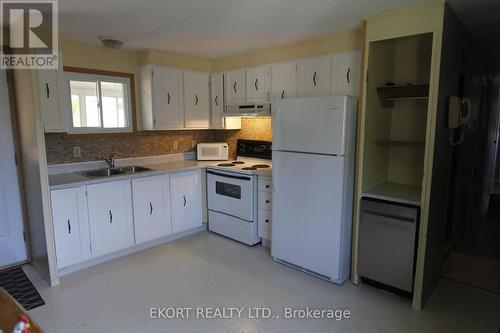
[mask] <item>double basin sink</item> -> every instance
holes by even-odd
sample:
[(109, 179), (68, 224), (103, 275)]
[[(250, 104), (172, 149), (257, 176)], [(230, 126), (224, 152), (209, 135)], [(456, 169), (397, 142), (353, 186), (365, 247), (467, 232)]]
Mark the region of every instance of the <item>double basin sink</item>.
[(127, 166), (123, 167), (118, 167), (104, 168), (86, 171), (81, 172), (81, 174), (87, 177), (94, 178), (99, 178), (110, 177), (118, 175), (126, 174), (130, 174), (142, 172), (151, 171), (152, 169), (146, 167), (138, 166)]

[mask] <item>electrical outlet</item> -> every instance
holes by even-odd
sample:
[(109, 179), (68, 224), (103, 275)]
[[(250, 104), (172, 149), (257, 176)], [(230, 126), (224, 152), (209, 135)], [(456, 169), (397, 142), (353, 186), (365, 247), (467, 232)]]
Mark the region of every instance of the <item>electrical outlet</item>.
[(197, 143), (196, 142), (195, 140), (192, 140), (192, 148), (195, 148)]
[(173, 149), (176, 150), (178, 149), (178, 142), (179, 141), (175, 140), (173, 142)]
[(77, 146), (73, 147), (73, 154), (75, 158), (77, 158), (81, 157), (81, 150), (80, 146)]

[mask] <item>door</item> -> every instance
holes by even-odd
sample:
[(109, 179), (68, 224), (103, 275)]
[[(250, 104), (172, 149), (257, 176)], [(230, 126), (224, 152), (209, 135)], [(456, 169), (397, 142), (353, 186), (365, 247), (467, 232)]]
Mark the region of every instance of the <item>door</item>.
[(183, 90), (183, 81), (182, 70), (157, 66), (153, 66), (153, 97), (154, 101), (153, 106), (153, 125), (155, 129), (178, 129), (184, 127)]
[(200, 170), (193, 170), (195, 171), (181, 172), (171, 174), (170, 183), (172, 222), (172, 232), (176, 233), (192, 229), (202, 225), (202, 200), (201, 179)]
[(273, 186), (272, 198), (273, 202), (272, 215), (272, 256), (331, 278), (337, 280), (340, 273), (340, 265), (341, 233), (344, 172), (344, 157), (320, 155), (280, 152), (273, 151), (273, 174), (272, 178)]
[(62, 91), (58, 85), (58, 70), (37, 70), (38, 82), (38, 86), (43, 125), (46, 132), (60, 132), (65, 130), (65, 118), (60, 103), (60, 91)]
[(67, 189), (51, 191), (51, 202), (57, 260), (57, 268), (63, 268), (78, 263), (90, 258), (90, 242), (86, 195), (85, 194), (85, 186)]
[(223, 128), (223, 119), (222, 115), (224, 106), (223, 101), (224, 100), (223, 95), (224, 84), (223, 79), (223, 73), (215, 73), (210, 75), (211, 81), (211, 108), (212, 112), (211, 117), (211, 127), (214, 128), (219, 129)]
[(246, 102), (265, 102), (269, 101), (270, 95), (270, 65), (265, 65), (263, 66), (259, 66), (247, 69), (246, 72)]
[(342, 95), (357, 96), (359, 95), (360, 73), (360, 54), (357, 50), (353, 52), (349, 52), (337, 53), (332, 56), (332, 88), (331, 95)]
[(238, 104), (246, 102), (246, 93), (245, 89), (246, 83), (246, 72), (244, 68), (240, 70), (227, 71), (224, 75), (225, 92), (226, 104)]
[(297, 66), (295, 62), (288, 62), (290, 63), (273, 64), (271, 67), (271, 101), (288, 98), (292, 98), (296, 96), (296, 74)]
[(207, 170), (207, 179), (208, 209), (226, 214), (232, 215), (244, 220), (250, 221), (254, 220), (254, 179), (249, 175), (229, 173), (221, 171)]
[(170, 200), (169, 175), (157, 176), (133, 179), (132, 182), (134, 217), (135, 240), (137, 244), (145, 242), (169, 235), (171, 232)]
[(134, 244), (132, 213), (132, 206), (130, 181), (117, 181), (87, 186), (88, 206), (91, 240), (92, 256), (95, 257), (123, 249)]
[(331, 78), (330, 80), (331, 72), (331, 58), (330, 54), (325, 56), (322, 56), (307, 58), (300, 61), (299, 66), (299, 73), (301, 84), (301, 96), (326, 96), (330, 94)]
[(208, 128), (210, 124), (209, 93), (209, 74), (200, 72), (184, 71), (184, 99), (185, 121), (185, 127), (190, 128)]
[(24, 229), (24, 225), (17, 171), (16, 165), (14, 145), (11, 123), (10, 109), (8, 91), (5, 70), (0, 70), (0, 267), (11, 265), (25, 261), (28, 257), (23, 233)]
[(277, 101), (273, 113), (273, 150), (304, 152), (337, 155), (345, 155), (348, 98), (344, 97), (316, 97), (314, 98), (286, 99)]

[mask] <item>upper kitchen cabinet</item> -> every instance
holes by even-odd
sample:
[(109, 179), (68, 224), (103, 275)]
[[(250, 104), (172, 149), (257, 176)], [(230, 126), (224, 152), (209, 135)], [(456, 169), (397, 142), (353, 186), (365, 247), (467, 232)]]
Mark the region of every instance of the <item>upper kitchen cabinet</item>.
[(68, 128), (66, 113), (69, 106), (69, 90), (64, 79), (64, 74), (62, 65), (60, 65), (59, 69), (47, 70), (37, 70), (37, 81), (40, 103), (42, 119), (45, 131), (46, 132), (67, 132)]
[(182, 129), (184, 125), (183, 90), (183, 70), (151, 65), (145, 65), (140, 70), (140, 78), (142, 94), (141, 105), (142, 103), (143, 129), (148, 130)]
[(209, 88), (209, 74), (200, 72), (184, 71), (184, 100), (185, 122), (185, 128), (209, 128), (210, 124)]
[(271, 65), (271, 100), (276, 100), (296, 97), (296, 93), (297, 65), (295, 62), (289, 62), (276, 64)]
[(323, 56), (311, 57), (300, 60), (298, 70), (299, 68), (299, 76), (298, 80), (300, 89), (298, 94), (301, 96), (328, 96), (331, 91), (331, 55), (325, 55)]
[(246, 69), (246, 102), (253, 102), (251, 103), (260, 102), (268, 102), (270, 99), (270, 65), (264, 65)]
[(225, 100), (226, 104), (238, 104), (246, 102), (246, 72), (244, 68), (239, 70), (235, 70), (229, 71), (224, 73), (225, 95)]
[(211, 128), (218, 129), (241, 129), (241, 117), (223, 117), (224, 105), (224, 73), (214, 73), (210, 75), (211, 99)]
[(336, 53), (332, 55), (332, 82), (331, 91), (332, 95), (347, 95), (355, 97), (359, 96), (360, 74), (360, 66), (361, 60), (359, 51)]

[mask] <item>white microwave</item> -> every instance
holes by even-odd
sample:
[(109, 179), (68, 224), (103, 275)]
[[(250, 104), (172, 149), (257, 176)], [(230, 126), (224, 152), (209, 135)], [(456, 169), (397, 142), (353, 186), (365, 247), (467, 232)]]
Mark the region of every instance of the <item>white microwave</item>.
[(197, 146), (197, 160), (228, 160), (228, 143), (198, 143)]

